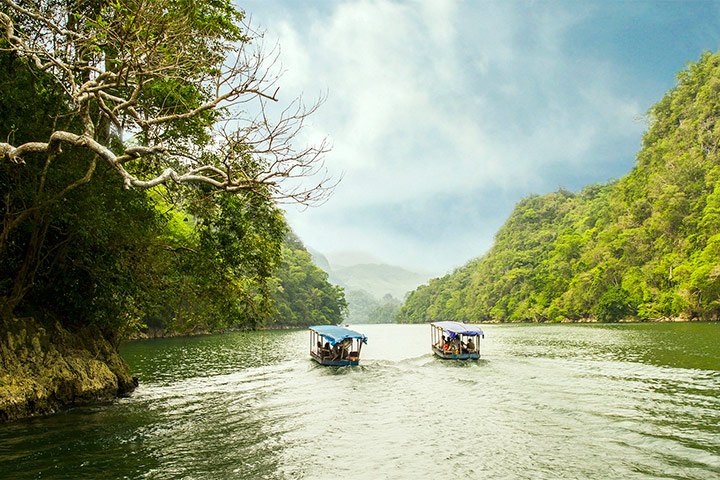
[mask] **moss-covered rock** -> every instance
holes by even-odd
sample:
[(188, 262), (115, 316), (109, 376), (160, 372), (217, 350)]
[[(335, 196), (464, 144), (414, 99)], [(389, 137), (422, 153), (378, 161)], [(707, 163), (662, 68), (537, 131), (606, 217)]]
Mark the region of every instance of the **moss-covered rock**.
[(57, 324), (42, 324), (30, 318), (0, 320), (0, 422), (35, 415), (52, 413), (61, 407), (103, 399), (108, 399), (131, 392), (136, 387), (127, 365), (115, 348), (97, 329), (85, 328), (77, 332), (70, 332)]

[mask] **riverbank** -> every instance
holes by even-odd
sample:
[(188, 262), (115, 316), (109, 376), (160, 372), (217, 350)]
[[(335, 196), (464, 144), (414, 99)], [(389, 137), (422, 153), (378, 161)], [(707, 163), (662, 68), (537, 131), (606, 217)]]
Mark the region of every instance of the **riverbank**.
[[(507, 322), (501, 322), (497, 320), (488, 320), (479, 322), (473, 321), (467, 321), (464, 323), (471, 323), (495, 325), (516, 324), (597, 324), (638, 323), (690, 323), (719, 322), (720, 318), (715, 317), (707, 319), (686, 316), (682, 316), (649, 318), (629, 317), (620, 319), (615, 322), (601, 322), (594, 318), (569, 319), (536, 321), (530, 320)], [(407, 325), (414, 323), (396, 323)], [(416, 324), (428, 324), (428, 322)]]
[(186, 337), (186, 338), (219, 334), (231, 332), (259, 330), (287, 330), (306, 329), (308, 326), (300, 326), (284, 325), (275, 323), (271, 323), (266, 325), (255, 328), (248, 328), (242, 329), (237, 327), (216, 330), (212, 331), (205, 328), (199, 328), (188, 331), (182, 331), (170, 330), (165, 328), (147, 327), (129, 335), (127, 341), (146, 340), (168, 338)]
[(650, 318), (629, 317), (620, 319), (615, 322), (601, 322), (594, 318), (585, 318), (577, 320), (565, 319), (559, 322), (538, 322), (541, 323), (671, 323), (694, 322), (714, 322), (718, 321), (718, 318), (705, 319), (694, 317), (690, 317), (686, 315), (681, 315), (679, 316), (669, 316)]
[(75, 332), (70, 332), (58, 324), (40, 322), (30, 318), (0, 320), (0, 422), (53, 413), (61, 408), (124, 395), (134, 390), (137, 382), (131, 375), (127, 364), (119, 354), (116, 347), (103, 337), (99, 330), (87, 327)]
[(216, 333), (206, 329), (200, 329), (181, 332), (164, 328), (148, 327), (132, 333), (127, 338), (128, 341), (155, 339), (182, 337), (189, 337), (209, 335)]

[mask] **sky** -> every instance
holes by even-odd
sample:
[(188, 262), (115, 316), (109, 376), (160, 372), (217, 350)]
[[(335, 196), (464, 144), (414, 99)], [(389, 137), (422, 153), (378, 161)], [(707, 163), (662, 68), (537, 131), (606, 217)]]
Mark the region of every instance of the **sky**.
[(545, 194), (561, 188), (577, 192), (585, 186), (620, 178), (632, 169), (647, 125), (646, 113), (675, 83), (675, 74), (707, 50), (717, 52), (720, 45), (720, 1), (591, 1), (351, 0), (341, 1), (247, 0), (238, 6), (250, 15), (253, 26), (264, 31), (265, 44), (279, 46), (283, 74), (278, 95), (282, 103), (300, 96), (308, 102), (325, 95), (324, 103), (308, 122), (302, 140), (328, 139), (333, 149), (325, 156), (329, 174), (340, 181), (327, 203), (307, 209), (285, 206), (289, 224), (307, 246), (322, 253), (336, 263), (369, 262), (386, 263), (441, 276), (485, 253), (517, 202), (531, 194)]

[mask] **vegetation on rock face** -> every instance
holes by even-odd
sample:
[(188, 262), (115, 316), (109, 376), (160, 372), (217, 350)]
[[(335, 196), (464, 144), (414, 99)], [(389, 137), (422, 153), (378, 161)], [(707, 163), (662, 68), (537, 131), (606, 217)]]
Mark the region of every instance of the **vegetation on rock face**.
[[(277, 102), (277, 75), (270, 70), (277, 59), (255, 47), (252, 31), (229, 0), (138, 2), (134, 0), (69, 2), (40, 0), (36, 2), (4, 2), (0, 9), (0, 203), (0, 366), (0, 420), (53, 411), (58, 406), (121, 394), (134, 388), (128, 368), (117, 353), (118, 341), (144, 326), (183, 333), (257, 327), (272, 318), (291, 325), (337, 322), (345, 305), (342, 291), (330, 288), (322, 275), (294, 248), (283, 254), (282, 243), (288, 228), (277, 203), (284, 200), (309, 205), (328, 194), (325, 177), (307, 187), (303, 181), (321, 170), (325, 144), (297, 149), (294, 142), (307, 116), (316, 109), (295, 101), (274, 118), (266, 109), (266, 101)], [(294, 275), (298, 268), (307, 278), (304, 283)]]
[(0, 371), (0, 421), (12, 420), (37, 414), (52, 413), (62, 406), (85, 403), (100, 399), (109, 399), (126, 393), (135, 389), (135, 380), (131, 377), (126, 363), (118, 353), (116, 347), (108, 342), (97, 328), (86, 326), (73, 334), (56, 323), (39, 321), (27, 318), (15, 319), (0, 319), (3, 335), (0, 339), (0, 357), (3, 367)]
[(633, 170), (620, 181), (588, 187), (576, 194), (562, 190), (542, 196), (533, 196), (521, 201), (498, 233), (491, 251), (447, 276), (433, 280), (411, 293), (397, 317), (398, 322), (423, 322), (440, 320), (479, 321), (561, 321), (594, 318), (601, 321), (616, 321), (628, 318), (649, 319), (663, 317), (710, 320), (720, 319), (720, 73), (720, 54), (706, 53), (678, 75), (677, 85), (649, 111), (650, 124)]
[(272, 288), (277, 308), (276, 323), (280, 325), (298, 327), (303, 326), (341, 323), (347, 311), (347, 302), (342, 288), (331, 284), (327, 280), (328, 274), (314, 264), (310, 255), (295, 234), (289, 233), (284, 241), (282, 251), (282, 262), (276, 273)]

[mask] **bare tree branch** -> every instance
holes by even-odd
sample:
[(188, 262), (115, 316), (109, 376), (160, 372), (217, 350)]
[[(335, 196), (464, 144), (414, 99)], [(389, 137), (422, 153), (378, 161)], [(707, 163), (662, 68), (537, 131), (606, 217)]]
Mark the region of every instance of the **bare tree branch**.
[[(304, 147), (295, 147), (307, 117), (315, 112), (322, 101), (307, 107), (299, 100), (293, 102), (273, 120), (267, 111), (267, 102), (278, 103), (278, 49), (264, 50), (262, 37), (245, 24), (239, 25), (239, 39), (230, 40), (214, 32), (211, 26), (192, 23), (186, 16), (166, 14), (178, 4), (167, 0), (120, 0), (99, 10), (73, 11), (63, 10), (70, 2), (0, 0), (8, 13), (0, 13), (0, 25), (10, 51), (31, 61), (35, 68), (51, 75), (66, 96), (67, 105), (82, 127), (78, 130), (57, 130), (48, 137), (19, 145), (0, 143), (0, 160), (21, 164), (28, 155), (59, 155), (63, 145), (86, 149), (111, 166), (122, 177), (125, 187), (149, 188), (170, 182), (181, 184), (202, 183), (227, 192), (254, 191), (278, 201), (310, 205), (324, 202), (335, 184), (328, 178), (323, 159), (329, 148), (327, 142)], [(127, 166), (149, 155), (165, 166), (160, 174), (132, 175)], [(298, 180), (313, 180), (308, 187)], [(207, 140), (197, 140), (200, 130)]]

